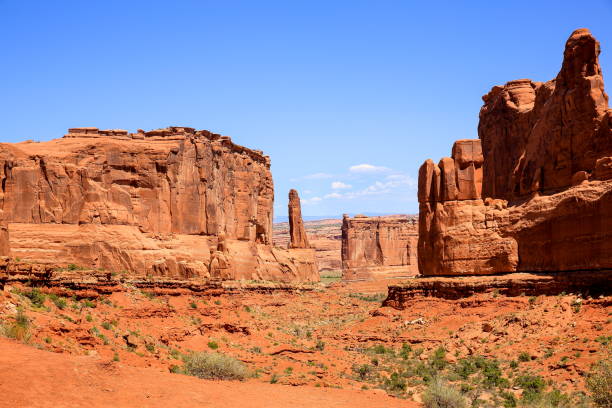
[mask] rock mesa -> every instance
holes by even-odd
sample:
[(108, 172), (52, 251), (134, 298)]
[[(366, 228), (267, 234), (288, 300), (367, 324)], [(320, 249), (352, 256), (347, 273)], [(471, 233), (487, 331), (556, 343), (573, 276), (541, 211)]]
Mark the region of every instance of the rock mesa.
[(269, 157), (257, 151), (234, 144), (229, 137), (185, 127), (171, 127), (145, 132), (129, 133), (123, 130), (100, 130), (96, 128), (73, 128), (62, 138), (44, 142), (0, 143), (0, 220), (8, 224), (8, 231), (0, 229), (0, 251), (5, 251), (4, 242), (9, 230), (11, 255), (37, 262), (64, 262), (116, 272), (125, 271), (135, 274), (184, 278), (199, 277), (209, 279), (251, 279), (289, 281), (319, 280), (313, 253), (307, 249), (283, 250), (271, 246), (273, 186)]

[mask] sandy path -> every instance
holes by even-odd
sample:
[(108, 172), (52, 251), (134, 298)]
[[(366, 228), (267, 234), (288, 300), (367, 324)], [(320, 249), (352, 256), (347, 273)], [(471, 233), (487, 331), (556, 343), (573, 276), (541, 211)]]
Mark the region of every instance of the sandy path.
[(97, 357), (75, 356), (48, 352), (5, 339), (0, 340), (0, 407), (7, 407), (192, 407), (233, 407), (248, 408), (263, 407), (270, 408), (331, 407), (371, 408), (418, 407), (415, 403), (389, 397), (375, 391), (357, 391), (327, 388), (295, 387), (254, 382), (232, 382), (208, 381), (181, 375), (162, 372), (152, 369), (137, 368), (101, 360)]

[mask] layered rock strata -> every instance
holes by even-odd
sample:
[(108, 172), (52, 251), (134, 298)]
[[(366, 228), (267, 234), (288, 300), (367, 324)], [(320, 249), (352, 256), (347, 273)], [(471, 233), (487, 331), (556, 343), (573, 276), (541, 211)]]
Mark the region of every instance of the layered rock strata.
[(313, 254), (307, 250), (282, 250), (271, 246), (273, 189), (269, 158), (260, 152), (234, 144), (229, 137), (183, 127), (172, 127), (146, 132), (129, 133), (122, 130), (99, 130), (95, 128), (73, 128), (63, 138), (46, 142), (0, 143), (1, 219), (9, 224), (11, 255), (38, 262), (64, 262), (112, 271), (126, 271), (139, 275), (194, 277), (209, 279), (250, 279), (292, 281), (319, 280)]
[(308, 248), (310, 247), (306, 233), (301, 213), (301, 205), (299, 196), (297, 190), (291, 189), (289, 193), (288, 213), (289, 215), (289, 227), (290, 239), (289, 248)]
[(608, 107), (608, 98), (604, 90), (601, 69), (598, 63), (599, 44), (586, 29), (575, 30), (567, 41), (561, 70), (556, 79), (545, 83), (520, 80), (494, 87), (483, 99), (484, 103), (480, 113), (479, 140), (458, 140), (453, 147), (452, 157), (442, 159), (438, 165), (428, 159), (419, 170), (419, 268), (422, 275), (478, 275), (515, 272), (554, 272), (612, 270), (612, 111)]
[(363, 280), (413, 276), (418, 273), (416, 258), (416, 249), (418, 238), (416, 218), (407, 217), (369, 217), (358, 215), (352, 218), (344, 214), (342, 228), (342, 258), (343, 280)]
[(422, 297), (434, 297), (453, 300), (465, 298), (480, 293), (489, 293), (493, 296), (497, 295), (510, 296), (524, 296), (557, 295), (563, 292), (570, 293), (579, 293), (585, 296), (598, 297), (602, 295), (609, 296), (612, 291), (608, 271), (571, 271), (573, 272), (542, 274), (544, 273), (515, 273), (493, 276), (434, 277), (429, 277), (414, 279), (398, 284), (390, 285), (388, 289), (388, 295), (382, 305), (400, 309), (409, 308), (411, 299)]

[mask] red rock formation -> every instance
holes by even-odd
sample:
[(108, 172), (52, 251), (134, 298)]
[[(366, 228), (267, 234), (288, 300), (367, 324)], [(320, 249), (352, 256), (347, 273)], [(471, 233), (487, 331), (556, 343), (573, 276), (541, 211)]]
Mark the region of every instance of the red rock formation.
[(502, 87), (494, 87), (483, 99), (485, 103), (480, 112), (479, 137), (482, 141), (485, 158), (484, 171), (484, 196), (506, 199), (526, 197), (535, 192), (551, 193), (571, 186), (573, 176), (578, 172), (593, 173), (599, 158), (612, 156), (611, 112), (608, 108), (608, 97), (605, 92), (602, 72), (598, 62), (600, 46), (587, 29), (580, 29), (573, 32), (566, 44), (562, 68), (555, 80), (544, 83), (532, 82), (526, 79), (510, 82)]
[[(142, 274), (188, 277), (216, 277), (239, 279), (318, 280), (313, 257), (305, 252), (281, 252), (271, 247), (273, 188), (269, 158), (260, 152), (234, 144), (228, 137), (181, 126), (133, 134), (120, 130), (99, 130), (95, 128), (73, 128), (64, 138), (41, 143), (0, 144), (0, 176), (2, 183), (0, 205), (11, 232), (11, 245), (14, 255), (38, 261), (63, 261), (115, 271), (126, 270)], [(219, 237), (225, 237), (227, 244), (221, 245)]]
[(0, 222), (0, 256), (10, 256), (10, 248), (9, 237), (8, 224), (5, 222)]
[(290, 232), (290, 239), (289, 248), (310, 248), (301, 213), (301, 208), (300, 199), (297, 191), (293, 189), (289, 193), (289, 199), (288, 208)]
[(361, 215), (351, 218), (344, 214), (342, 228), (342, 263), (344, 280), (367, 279), (412, 276), (417, 273), (416, 253), (417, 233), (416, 222), (415, 218), (399, 217), (368, 217)]
[(479, 136), (482, 143), (482, 152), (477, 140), (455, 142), (452, 159), (443, 158), (438, 166), (428, 159), (419, 171), (419, 268), (422, 275), (489, 274), (522, 271), (563, 271), (612, 269), (612, 116), (598, 63), (599, 44), (586, 29), (575, 30), (567, 42), (562, 67), (556, 79), (543, 84), (524, 80), (511, 81), (502, 87), (495, 87), (483, 99), (485, 103), (480, 112)]

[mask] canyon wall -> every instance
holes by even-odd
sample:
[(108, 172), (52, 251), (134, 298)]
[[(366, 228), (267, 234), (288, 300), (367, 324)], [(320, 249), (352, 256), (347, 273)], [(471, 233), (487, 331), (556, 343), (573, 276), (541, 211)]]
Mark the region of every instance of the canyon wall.
[(342, 226), (342, 258), (343, 280), (363, 280), (412, 276), (418, 273), (416, 260), (417, 230), (416, 219), (407, 217), (369, 217), (358, 215), (352, 218), (344, 214)]
[(543, 83), (522, 79), (495, 87), (483, 97), (484, 105), (480, 111), (479, 140), (458, 140), (452, 148), (452, 158), (443, 158), (438, 165), (428, 159), (421, 167), (419, 173), (419, 269), (422, 275), (450, 275), (491, 274), (521, 271), (548, 272), (612, 269), (612, 112), (609, 108), (598, 58), (600, 51), (599, 44), (586, 28), (573, 32), (566, 44), (562, 68), (555, 80)]
[(45, 142), (0, 143), (0, 219), (9, 225), (11, 255), (38, 262), (63, 262), (115, 271), (167, 276), (221, 279), (319, 280), (313, 254), (307, 250), (281, 250), (271, 246), (273, 189), (269, 158), (260, 152), (234, 144), (229, 137), (183, 127), (173, 127), (145, 132), (130, 133), (122, 130), (99, 130), (95, 128), (73, 128), (63, 138)]

